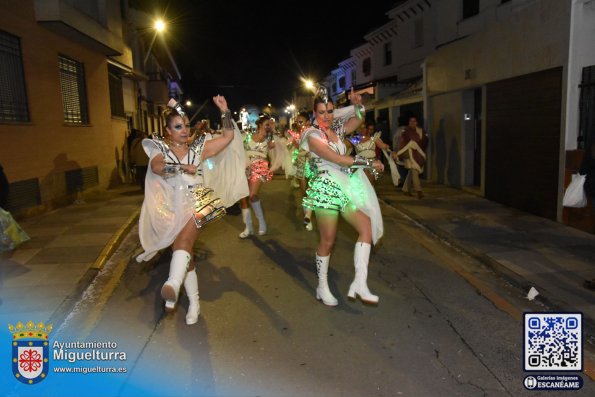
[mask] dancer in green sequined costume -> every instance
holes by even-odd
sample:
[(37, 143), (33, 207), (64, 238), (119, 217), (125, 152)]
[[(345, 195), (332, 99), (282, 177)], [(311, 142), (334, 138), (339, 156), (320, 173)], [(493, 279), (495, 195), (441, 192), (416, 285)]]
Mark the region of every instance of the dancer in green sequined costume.
[(303, 201), (303, 206), (315, 210), (320, 237), (320, 241), (316, 254), (316, 267), (319, 281), (315, 296), (327, 306), (335, 306), (339, 303), (329, 290), (327, 276), (330, 256), (336, 237), (339, 214), (351, 225), (355, 228), (359, 235), (356, 243), (354, 256), (355, 278), (349, 289), (348, 298), (359, 298), (366, 303), (377, 304), (380, 299), (369, 291), (367, 284), (367, 273), (371, 244), (376, 243), (383, 233), (382, 219), (378, 202), (375, 192), (364, 172), (364, 169), (384, 170), (381, 161), (346, 156), (346, 147), (343, 141), (345, 133), (352, 133), (362, 121), (363, 108), (360, 95), (351, 92), (351, 100), (354, 105), (344, 109), (334, 109), (334, 104), (329, 101), (323, 86), (314, 102), (315, 125), (303, 132), (300, 147), (309, 151), (311, 170), (315, 175), (309, 182), (306, 196)]

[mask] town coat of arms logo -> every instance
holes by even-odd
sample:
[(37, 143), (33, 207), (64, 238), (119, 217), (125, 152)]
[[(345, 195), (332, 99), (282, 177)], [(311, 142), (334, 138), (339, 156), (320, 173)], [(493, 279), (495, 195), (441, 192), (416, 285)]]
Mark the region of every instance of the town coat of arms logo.
[(16, 326), (8, 325), (9, 329), (13, 336), (12, 341), (12, 368), (15, 378), (21, 382), (27, 384), (35, 384), (45, 379), (49, 370), (49, 345), (48, 336), (52, 329), (51, 323), (46, 326), (43, 322), (36, 324), (30, 321), (25, 326), (19, 321)]

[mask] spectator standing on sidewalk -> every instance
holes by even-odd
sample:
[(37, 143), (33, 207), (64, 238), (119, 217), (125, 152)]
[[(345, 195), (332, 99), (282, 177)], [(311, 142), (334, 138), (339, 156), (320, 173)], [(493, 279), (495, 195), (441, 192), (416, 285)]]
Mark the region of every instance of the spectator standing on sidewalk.
[(142, 141), (148, 137), (146, 133), (138, 131), (137, 136), (131, 143), (130, 153), (131, 163), (133, 164), (135, 171), (135, 178), (136, 182), (141, 188), (144, 192), (145, 186), (145, 179), (147, 171), (149, 159), (143, 148)]
[[(190, 325), (196, 323), (200, 312), (197, 276), (192, 259), (192, 247), (200, 231), (209, 223), (225, 216), (225, 208), (248, 194), (243, 172), (245, 160), (239, 132), (234, 125), (225, 98), (218, 95), (212, 99), (221, 112), (223, 132), (220, 137), (209, 139), (208, 135), (202, 135), (189, 146), (190, 127), (188, 118), (183, 107), (172, 98), (164, 115), (166, 139), (146, 139), (141, 143), (150, 159), (144, 200), (139, 221), (139, 237), (145, 252), (137, 257), (138, 262), (150, 260), (158, 251), (171, 245), (173, 250), (168, 277), (161, 290), (167, 312), (173, 310), (177, 302), (180, 288), (183, 284), (189, 301), (186, 323)], [(205, 159), (209, 159), (209, 167), (203, 167)]]
[(13, 218), (11, 214), (5, 209), (8, 203), (9, 189), (9, 183), (2, 166), (0, 164), (0, 252), (8, 251), (13, 249), (20, 244), (31, 239)]
[(379, 161), (346, 155), (346, 147), (343, 140), (345, 134), (353, 132), (361, 123), (364, 112), (360, 95), (351, 92), (351, 99), (353, 106), (335, 110), (333, 102), (329, 99), (325, 88), (321, 87), (313, 105), (315, 120), (312, 127), (305, 130), (301, 139), (300, 147), (309, 151), (315, 176), (310, 180), (307, 195), (303, 201), (305, 207), (315, 209), (320, 240), (316, 253), (316, 265), (318, 280), (316, 298), (328, 306), (335, 306), (339, 303), (330, 291), (327, 278), (331, 252), (335, 243), (338, 225), (339, 213), (357, 231), (358, 237), (354, 252), (355, 277), (349, 288), (348, 297), (355, 299), (359, 297), (363, 302), (376, 304), (380, 299), (370, 292), (367, 285), (367, 276), (371, 244), (376, 243), (383, 233), (382, 218), (377, 197), (373, 188), (362, 169), (372, 167), (382, 172), (383, 164)]
[(408, 171), (403, 187), (403, 192), (407, 195), (412, 195), (412, 188), (419, 200), (424, 197), (420, 181), (419, 175), (423, 173), (426, 159), (425, 151), (428, 143), (428, 137), (424, 130), (418, 126), (417, 118), (413, 116), (408, 119), (408, 125), (403, 131), (399, 140), (399, 144), (398, 151), (393, 155), (395, 159), (403, 161)]
[(2, 165), (0, 163), (0, 207), (2, 208), (6, 208), (8, 202), (9, 186), (8, 180), (4, 172)]
[[(394, 153), (393, 158), (396, 158), (396, 153), (399, 149), (399, 141), (401, 136), (403, 132), (407, 127), (407, 122), (408, 118), (402, 116), (397, 119), (399, 124), (392, 138), (392, 150)], [(397, 169), (399, 173), (400, 179), (399, 185), (396, 187), (402, 188), (405, 180), (407, 176), (407, 171), (402, 160), (396, 161)]]

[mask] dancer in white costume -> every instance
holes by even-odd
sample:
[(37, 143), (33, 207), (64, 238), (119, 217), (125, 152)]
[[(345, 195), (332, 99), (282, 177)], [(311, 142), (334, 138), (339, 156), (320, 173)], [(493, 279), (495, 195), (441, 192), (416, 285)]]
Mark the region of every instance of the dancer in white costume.
[(246, 152), (246, 171), (247, 181), (249, 188), (249, 194), (240, 200), (240, 206), (245, 227), (244, 231), (239, 234), (240, 238), (244, 239), (254, 234), (250, 206), (254, 211), (255, 215), (259, 223), (259, 228), (258, 235), (265, 235), (267, 231), (267, 227), (260, 199), (258, 193), (263, 183), (269, 182), (272, 178), (273, 174), (269, 167), (269, 163), (267, 159), (269, 149), (274, 147), (272, 140), (272, 128), (270, 124), (270, 117), (266, 116), (261, 116), (256, 122), (256, 131), (253, 133), (247, 133), (244, 139), (244, 148)]
[[(296, 148), (292, 157), (295, 158), (295, 174), (296, 178), (299, 182), (299, 188), (303, 198), (306, 194), (307, 186), (307, 180), (312, 176), (308, 164), (308, 151), (300, 148), (299, 146), (303, 132), (310, 127), (310, 119), (308, 113), (304, 111), (302, 111), (297, 115), (294, 130), (292, 136), (296, 143)], [(304, 214), (303, 221), (304, 228), (308, 231), (312, 231), (313, 227), (311, 222), (312, 212), (312, 208), (303, 207)]]
[(300, 147), (310, 151), (311, 165), (316, 175), (310, 180), (307, 195), (303, 200), (304, 206), (315, 210), (320, 236), (320, 240), (316, 254), (316, 263), (318, 279), (316, 298), (329, 306), (335, 306), (339, 303), (329, 290), (327, 278), (330, 256), (336, 237), (339, 214), (359, 232), (354, 254), (355, 278), (349, 288), (348, 297), (354, 299), (358, 297), (365, 303), (377, 304), (380, 298), (369, 291), (367, 284), (367, 273), (371, 244), (376, 243), (383, 233), (382, 219), (377, 197), (363, 170), (371, 168), (382, 171), (384, 166), (380, 161), (348, 156), (343, 142), (344, 134), (354, 131), (361, 122), (362, 116), (361, 96), (351, 92), (352, 106), (335, 111), (334, 105), (328, 98), (326, 89), (322, 88), (314, 101), (315, 123), (303, 133)]
[(187, 142), (190, 132), (189, 120), (182, 106), (172, 99), (165, 114), (166, 139), (145, 139), (142, 143), (150, 161), (145, 184), (145, 196), (139, 221), (139, 236), (144, 252), (137, 257), (137, 261), (148, 261), (160, 250), (174, 244), (168, 279), (162, 287), (161, 294), (165, 302), (166, 311), (174, 310), (178, 297), (180, 288), (183, 284), (189, 300), (186, 324), (196, 324), (200, 312), (197, 277), (192, 258), (192, 247), (200, 231), (209, 223), (225, 215), (225, 209), (248, 194), (244, 173), (245, 160), (239, 131), (233, 122), (224, 96), (217, 96), (212, 99), (221, 112), (223, 132), (220, 137), (213, 139), (210, 134), (202, 134), (189, 146)]
[[(352, 141), (357, 155), (373, 161), (373, 160), (377, 159), (376, 154), (376, 147), (382, 150), (386, 150), (390, 147), (380, 139), (381, 132), (375, 132), (375, 126), (373, 122), (367, 122), (365, 126), (361, 131), (361, 135), (354, 139)], [(365, 170), (367, 176), (372, 185), (381, 176), (378, 172), (373, 169), (371, 170)]]

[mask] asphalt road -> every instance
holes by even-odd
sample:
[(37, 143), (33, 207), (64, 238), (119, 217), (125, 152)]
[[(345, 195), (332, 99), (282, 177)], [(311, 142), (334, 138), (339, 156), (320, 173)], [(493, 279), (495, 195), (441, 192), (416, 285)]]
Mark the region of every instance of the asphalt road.
[[(318, 235), (303, 230), (295, 192), (285, 180), (277, 179), (263, 187), (261, 198), (269, 226), (268, 235), (244, 240), (236, 237), (242, 229), (241, 217), (229, 215), (207, 228), (196, 245), (201, 309), (199, 323), (188, 327), (184, 321), (187, 302), (183, 293), (177, 311), (167, 315), (163, 310), (159, 289), (167, 277), (170, 252), (166, 252), (155, 262), (139, 264), (131, 258), (138, 249), (137, 230), (133, 229), (121, 247), (71, 315), (56, 339), (62, 342), (75, 341), (114, 342), (118, 346), (112, 350), (127, 354), (124, 360), (99, 362), (101, 366), (124, 367), (126, 373), (85, 375), (84, 381), (90, 385), (89, 395), (160, 396), (554, 396), (556, 392), (527, 391), (524, 387), (522, 325), (518, 312), (540, 309), (485, 267), (426, 233), (397, 210), (383, 204), (385, 237), (372, 253), (368, 281), (371, 291), (380, 296), (380, 305), (372, 307), (347, 300), (346, 294), (353, 277), (353, 246), (357, 235), (342, 221), (331, 263), (330, 286), (340, 304), (333, 309), (315, 301), (316, 278), (314, 256)], [(586, 386), (570, 395), (595, 395), (595, 383), (583, 375)]]

